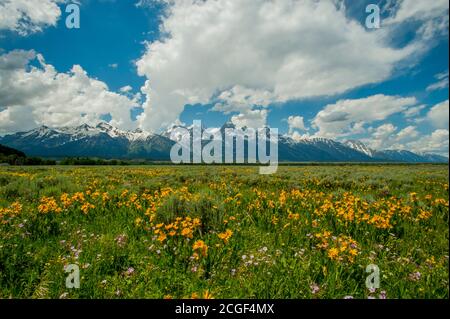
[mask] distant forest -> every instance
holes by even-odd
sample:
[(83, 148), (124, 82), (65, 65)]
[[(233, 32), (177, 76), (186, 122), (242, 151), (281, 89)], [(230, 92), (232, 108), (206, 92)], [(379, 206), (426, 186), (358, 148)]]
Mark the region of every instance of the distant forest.
[(26, 154), (18, 150), (2, 145), (0, 145), (0, 164), (19, 165), (55, 165), (56, 161), (53, 160), (43, 159), (35, 157), (27, 157)]

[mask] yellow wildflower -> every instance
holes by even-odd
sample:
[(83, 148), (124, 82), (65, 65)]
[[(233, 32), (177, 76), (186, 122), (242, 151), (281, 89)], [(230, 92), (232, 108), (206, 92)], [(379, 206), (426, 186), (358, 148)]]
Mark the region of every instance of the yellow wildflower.
[(330, 248), (328, 251), (328, 257), (331, 259), (337, 259), (337, 258), (339, 254), (339, 250), (336, 248)]
[(207, 255), (208, 247), (205, 243), (205, 242), (201, 240), (197, 240), (193, 245), (193, 250), (196, 251), (200, 251), (200, 253), (204, 256), (206, 256)]
[(228, 242), (231, 237), (233, 233), (232, 230), (228, 229), (223, 233), (219, 233), (218, 236), (221, 239), (226, 243), (228, 243)]

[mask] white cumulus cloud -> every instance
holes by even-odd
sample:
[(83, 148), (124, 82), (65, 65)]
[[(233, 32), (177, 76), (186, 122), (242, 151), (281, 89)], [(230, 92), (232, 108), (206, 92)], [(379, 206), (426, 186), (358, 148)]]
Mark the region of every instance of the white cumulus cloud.
[[(316, 115), (312, 122), (314, 127), (318, 130), (316, 136), (331, 138), (342, 137), (364, 132), (364, 125), (383, 120), (394, 114), (406, 111), (410, 107), (416, 105), (417, 101), (415, 97), (408, 97), (390, 96), (380, 94), (360, 99), (353, 99), (341, 100), (333, 104), (328, 105)], [(387, 125), (380, 128), (386, 130)]]
[(268, 111), (264, 109), (265, 110), (252, 110), (233, 116), (232, 115), (231, 121), (236, 127), (240, 128), (245, 127), (252, 128), (256, 129), (265, 127), (266, 125)]
[(80, 65), (74, 65), (68, 73), (58, 73), (52, 65), (46, 63), (43, 56), (32, 51), (15, 50), (0, 56), (0, 134), (27, 130), (43, 124), (54, 127), (70, 125), (89, 124), (96, 124), (104, 115), (108, 114), (112, 116), (111, 124), (121, 128), (130, 129), (135, 127), (130, 114), (131, 109), (139, 105), (136, 100), (114, 92), (110, 91), (104, 82), (89, 77), (86, 71)]
[(123, 93), (127, 93), (131, 91), (132, 91), (132, 87), (129, 85), (125, 85), (127, 86), (121, 87), (119, 91)]
[(446, 129), (450, 128), (449, 127), (449, 102), (450, 101), (446, 100), (432, 107), (428, 113), (426, 117), (428, 121), (430, 121), (435, 128)]
[(443, 155), (448, 157), (449, 151), (449, 133), (448, 129), (440, 129), (433, 131), (430, 135), (425, 135), (415, 140), (405, 144), (402, 149), (410, 150), (414, 152), (430, 153), (434, 153)]
[(186, 104), (218, 102), (215, 109), (228, 112), (252, 109), (254, 105), (264, 106), (269, 103), (284, 102), (289, 100), (339, 94), (356, 87), (385, 80), (391, 76), (396, 65), (424, 48), (417, 40), (402, 48), (394, 48), (389, 45), (389, 29), (372, 32), (365, 29), (364, 25), (348, 17), (343, 6), (334, 1), (310, 1), (282, 0), (276, 1), (254, 0), (204, 0), (166, 0), (167, 8), (160, 27), (163, 37), (157, 41), (147, 44), (145, 54), (136, 62), (138, 73), (148, 79), (142, 91), (146, 96), (144, 113), (138, 118), (143, 127), (155, 130), (177, 119)]
[(289, 128), (289, 132), (290, 134), (294, 132), (295, 129), (304, 130), (306, 130), (304, 122), (304, 118), (300, 116), (289, 116), (287, 120)]
[(44, 27), (55, 26), (61, 15), (61, 11), (58, 4), (65, 2), (64, 0), (0, 0), (0, 30), (10, 30), (18, 33), (21, 35), (25, 35), (42, 31)]

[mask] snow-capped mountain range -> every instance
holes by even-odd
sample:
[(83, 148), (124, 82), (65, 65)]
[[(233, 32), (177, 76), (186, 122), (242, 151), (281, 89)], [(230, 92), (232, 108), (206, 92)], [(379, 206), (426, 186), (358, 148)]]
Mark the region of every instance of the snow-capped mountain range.
[[(30, 131), (17, 133), (0, 137), (0, 144), (20, 150), (30, 156), (35, 156), (55, 158), (72, 157), (96, 157), (110, 159), (136, 159), (159, 160), (170, 160), (170, 151), (175, 142), (170, 139), (172, 131), (180, 128), (185, 129), (186, 134), (192, 134), (193, 127), (174, 126), (160, 134), (145, 132), (139, 129), (132, 131), (121, 130), (101, 121), (96, 127), (85, 124), (75, 127), (50, 128), (46, 126), (39, 127)], [(323, 138), (314, 138), (295, 140), (285, 135), (279, 135), (279, 162), (390, 162), (427, 163), (448, 162), (448, 158), (434, 154), (419, 154), (404, 150), (372, 150), (360, 141), (352, 140), (341, 142)], [(234, 128), (234, 124), (227, 122), (222, 128), (215, 130), (225, 134), (225, 128)]]
[(343, 143), (345, 144), (345, 145), (353, 149), (365, 154), (370, 157), (373, 157), (375, 153), (376, 152), (363, 143), (359, 141), (355, 140), (349, 140)]
[(134, 131), (126, 131), (116, 128), (105, 122), (101, 122), (95, 127), (85, 124), (75, 127), (66, 127), (50, 129), (49, 127), (45, 126), (26, 132), (21, 136), (26, 137), (34, 137), (46, 139), (47, 138), (52, 139), (61, 136), (66, 136), (70, 138), (70, 142), (89, 137), (97, 136), (102, 133), (106, 134), (112, 138), (127, 138), (129, 141), (144, 140), (150, 136), (151, 134), (138, 129)]

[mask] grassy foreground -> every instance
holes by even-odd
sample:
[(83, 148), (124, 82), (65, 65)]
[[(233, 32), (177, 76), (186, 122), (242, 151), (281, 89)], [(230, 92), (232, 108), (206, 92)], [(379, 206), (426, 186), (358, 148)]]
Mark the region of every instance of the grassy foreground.
[[(72, 167), (32, 168), (0, 167), (0, 298), (365, 298), (449, 298), (449, 244), (448, 167), (439, 165), (369, 166), (316, 166), (280, 167), (277, 175), (259, 176), (257, 167)], [(65, 266), (76, 263), (80, 270), (80, 289), (67, 289)], [(378, 266), (380, 273), (380, 289), (366, 288), (366, 267), (371, 264)]]

